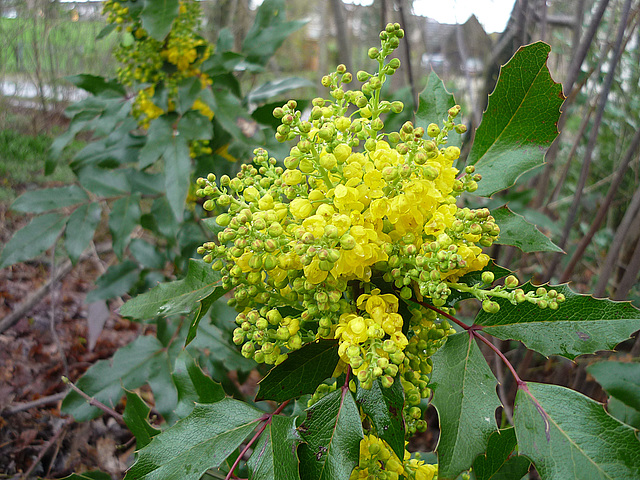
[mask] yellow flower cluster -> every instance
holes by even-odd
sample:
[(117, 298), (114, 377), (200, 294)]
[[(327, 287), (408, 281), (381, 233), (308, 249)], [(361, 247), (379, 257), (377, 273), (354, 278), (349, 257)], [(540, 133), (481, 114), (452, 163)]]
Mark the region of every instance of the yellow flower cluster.
[[(455, 205), (461, 192), (475, 190), (480, 179), (469, 166), (462, 175), (453, 165), (461, 153), (458, 147), (446, 145), (448, 132), (464, 128), (454, 123), (460, 107), (451, 108), (441, 128), (432, 123), (426, 130), (407, 121), (398, 132), (383, 134), (382, 114), (402, 111), (402, 103), (380, 101), (381, 84), (400, 66), (397, 58), (384, 62), (402, 31), (392, 24), (379, 52), (380, 71), (375, 75), (359, 72), (357, 76), (364, 83), (358, 91), (345, 88), (353, 79), (342, 64), (322, 81), (330, 90), (332, 100), (314, 98), (309, 118), (304, 120), (295, 100), (273, 110), (282, 123), (275, 134), (279, 141), (298, 139), (281, 166), (262, 149), (256, 150), (252, 165), (243, 165), (235, 178), (210, 176), (199, 179), (197, 195), (210, 198), (203, 203), (204, 209), (222, 211), (215, 219), (222, 229), (217, 242), (207, 242), (198, 251), (222, 274), (222, 286), (233, 290), (232, 304), (239, 312), (233, 341), (242, 345), (242, 354), (259, 362), (280, 363), (289, 352), (317, 339), (338, 339), (341, 364), (336, 372), (351, 367), (363, 388), (370, 388), (378, 378), (388, 388), (400, 372), (412, 406), (430, 393), (427, 376), (430, 371), (428, 358), (452, 330), (431, 318), (424, 307), (412, 302), (412, 318), (402, 319), (400, 301), (425, 300), (442, 307), (461, 276), (485, 268), (490, 258), (481, 251), (495, 240), (500, 230), (486, 209), (472, 210)], [(408, 430), (425, 427), (417, 417)]]
[(401, 477), (410, 480), (432, 480), (437, 479), (437, 465), (427, 464), (423, 461), (412, 457), (406, 449), (402, 462), (385, 441), (371, 434), (365, 436), (360, 443), (360, 452), (359, 463), (350, 475), (350, 480), (372, 480), (376, 479), (395, 480)]
[[(126, 85), (133, 86), (137, 92), (131, 111), (138, 120), (141, 127), (148, 128), (151, 121), (164, 113), (175, 110), (178, 96), (178, 84), (190, 78), (198, 78), (202, 89), (207, 88), (211, 83), (209, 76), (201, 71), (201, 65), (211, 54), (212, 46), (197, 34), (200, 11), (199, 3), (194, 0), (181, 0), (178, 14), (166, 39), (162, 41), (152, 38), (143, 27), (140, 15), (142, 7), (131, 8), (123, 6), (124, 2), (117, 0), (104, 1), (103, 14), (107, 14), (107, 22), (116, 24), (119, 30), (125, 29), (131, 36), (131, 41), (122, 43), (116, 50), (115, 55), (122, 64), (118, 71), (120, 81)], [(199, 97), (191, 108), (201, 113), (210, 120), (213, 116), (213, 111)], [(169, 93), (165, 99), (155, 98), (156, 90)]]

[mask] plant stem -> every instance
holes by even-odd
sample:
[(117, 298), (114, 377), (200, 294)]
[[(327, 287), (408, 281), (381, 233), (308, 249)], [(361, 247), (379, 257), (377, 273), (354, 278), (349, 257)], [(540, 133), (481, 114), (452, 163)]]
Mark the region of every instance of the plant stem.
[(62, 382), (68, 385), (73, 390), (86, 400), (89, 404), (98, 408), (104, 412), (110, 415), (119, 423), (126, 426), (122, 415), (111, 408), (107, 406), (98, 400), (88, 395), (80, 389), (64, 375), (62, 378)]
[(288, 400), (279, 405), (278, 407), (274, 412), (269, 414), (265, 414), (257, 420), (262, 423), (254, 435), (239, 454), (225, 478), (225, 480), (229, 480), (233, 477), (233, 473), (236, 468), (241, 460), (249, 449), (256, 441), (259, 438), (266, 428), (271, 423), (273, 416), (280, 414), (282, 411), (288, 404), (290, 400)]

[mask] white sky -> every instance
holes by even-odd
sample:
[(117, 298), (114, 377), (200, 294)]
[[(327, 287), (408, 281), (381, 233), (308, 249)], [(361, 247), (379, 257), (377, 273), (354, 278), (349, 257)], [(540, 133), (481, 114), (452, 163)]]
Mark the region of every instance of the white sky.
[[(447, 23), (451, 24), (460, 23), (464, 23), (474, 13), (479, 21), (488, 33), (504, 31), (514, 4), (515, 0), (414, 0), (414, 9), (416, 14), (432, 18), (441, 23)], [(374, 0), (343, 0), (346, 2), (364, 5), (371, 5)]]

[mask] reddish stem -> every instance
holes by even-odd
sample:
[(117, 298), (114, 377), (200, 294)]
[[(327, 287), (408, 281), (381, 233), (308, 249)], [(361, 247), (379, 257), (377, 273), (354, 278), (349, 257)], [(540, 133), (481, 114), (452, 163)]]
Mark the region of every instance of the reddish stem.
[(256, 441), (264, 431), (269, 424), (271, 423), (273, 416), (278, 415), (286, 407), (290, 400), (288, 400), (279, 405), (278, 408), (272, 413), (268, 413), (261, 416), (258, 420), (262, 423), (254, 435), (251, 439), (246, 445), (240, 453), (234, 462), (230, 470), (224, 480), (229, 480), (233, 477), (233, 473), (236, 468), (241, 460), (249, 449)]
[(477, 332), (484, 327), (474, 324), (469, 326), (451, 315), (432, 305), (422, 302), (416, 302), (424, 307), (430, 309), (452, 321), (468, 332), (470, 336), (478, 339), (490, 347), (499, 357), (511, 372), (519, 388), (524, 388), (526, 391), (526, 383), (519, 376), (511, 363), (499, 349), (483, 336)]

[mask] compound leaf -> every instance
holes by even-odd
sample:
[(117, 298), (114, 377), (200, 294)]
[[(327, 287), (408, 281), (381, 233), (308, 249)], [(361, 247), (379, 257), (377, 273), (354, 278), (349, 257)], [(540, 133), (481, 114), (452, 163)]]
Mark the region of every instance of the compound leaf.
[(362, 425), (358, 409), (349, 390), (340, 388), (326, 396), (307, 410), (307, 417), (300, 427), (298, 428), (305, 442), (299, 447), (300, 471), (303, 480), (347, 480), (358, 462), (360, 441), (363, 437)]
[(558, 134), (556, 123), (560, 115), (560, 107), (564, 100), (561, 85), (553, 81), (546, 64), (551, 47), (541, 41), (520, 48), (508, 63), (502, 67), (494, 92), (490, 95), (487, 109), (477, 130), (468, 161), (482, 177), (475, 194), (483, 196), (489, 196), (513, 185), (521, 174), (542, 164), (545, 152)]
[(149, 415), (150, 409), (142, 399), (134, 392), (126, 391), (127, 402), (123, 414), (123, 419), (129, 429), (134, 435), (136, 439), (136, 449), (140, 449), (148, 444), (154, 436), (161, 432), (149, 424)]
[(299, 471), (299, 463), (296, 451), (301, 439), (296, 428), (296, 421), (298, 417), (288, 417), (276, 415), (272, 417), (271, 424), (267, 426), (247, 463), (251, 480), (295, 480), (300, 478)]
[(520, 479), (527, 474), (530, 466), (530, 462), (526, 457), (517, 455), (514, 451), (517, 445), (517, 440), (514, 428), (510, 427), (493, 433), (489, 438), (486, 454), (477, 457), (473, 464), (473, 470), (476, 480), (516, 480)]
[[(421, 127), (426, 130), (429, 124), (434, 123), (442, 128), (443, 121), (447, 119), (449, 109), (456, 104), (454, 97), (446, 89), (442, 81), (433, 70), (429, 75), (426, 86), (419, 96), (419, 101), (418, 108), (415, 115), (416, 121), (416, 127)], [(450, 130), (447, 139), (447, 145), (461, 147), (461, 135), (454, 130)]]
[(220, 275), (211, 269), (210, 265), (200, 260), (190, 259), (187, 273), (184, 279), (172, 282), (160, 284), (149, 291), (130, 300), (121, 307), (120, 312), (122, 316), (139, 320), (149, 319), (158, 316), (166, 316), (189, 313), (198, 306), (199, 302), (213, 293), (215, 289), (220, 288)]
[(137, 460), (126, 474), (125, 480), (158, 480), (172, 478), (186, 480), (199, 480), (209, 468), (218, 468), (240, 445), (256, 426), (263, 412), (243, 402), (228, 398), (215, 403), (196, 405), (191, 414), (157, 436), (144, 448), (139, 452)]
[(78, 207), (70, 216), (65, 231), (65, 248), (69, 257), (74, 265), (78, 260), (93, 238), (96, 229), (100, 221), (102, 208), (99, 203), (95, 202)]
[(332, 375), (338, 363), (337, 340), (320, 340), (304, 346), (300, 349), (289, 353), (288, 358), (270, 371), (266, 377), (261, 380), (256, 400), (270, 400), (281, 402), (298, 397), (304, 394), (310, 394), (314, 392), (319, 384)]
[(475, 341), (470, 340), (468, 332), (462, 332), (448, 337), (443, 347), (439, 349), (433, 357), (433, 372), (431, 380), (434, 390), (433, 404), (438, 412), (441, 433), (437, 448), (439, 468), (439, 479), (455, 479), (460, 472), (469, 468), (476, 456), (486, 450), (489, 437), (497, 428), (495, 420), (495, 410), (501, 404), (495, 390), (497, 382)]
[(391, 387), (387, 388), (383, 387), (379, 379), (374, 382), (371, 390), (363, 389), (359, 384), (356, 393), (356, 402), (369, 418), (379, 438), (386, 441), (399, 458), (403, 458), (405, 449), (405, 428), (402, 416), (402, 411), (404, 404), (404, 392), (400, 381), (397, 376)]
[(68, 185), (70, 186), (40, 189), (26, 192), (16, 199), (10, 208), (16, 212), (31, 213), (42, 213), (53, 210), (74, 205), (88, 201), (88, 197), (84, 190), (76, 185)]
[[(131, 390), (138, 388), (148, 382), (155, 394), (156, 408), (165, 418), (172, 418), (177, 396), (170, 374), (169, 358), (166, 350), (157, 338), (150, 336), (140, 336), (135, 340), (117, 351), (111, 360), (99, 360), (76, 382), (76, 386), (88, 395), (108, 406), (113, 407), (118, 403), (124, 393), (124, 389)], [(85, 399), (74, 391), (70, 391), (65, 398), (62, 405), (62, 410), (66, 413), (73, 415), (76, 421), (86, 421), (100, 416), (102, 412), (99, 408), (89, 405)]]
[[(572, 359), (581, 354), (592, 354), (599, 350), (610, 350), (640, 327), (640, 311), (627, 302), (616, 302), (606, 299), (596, 299), (591, 296), (577, 294), (565, 285), (549, 287), (566, 296), (566, 301), (559, 304), (558, 310), (542, 309), (528, 301), (516, 306), (504, 299), (495, 299), (500, 305), (499, 312), (490, 314), (481, 310), (474, 322), (483, 326), (483, 331), (504, 340), (508, 339), (521, 341), (529, 348), (545, 355), (559, 355)], [(525, 293), (537, 290), (536, 286), (527, 283), (521, 287)]]
[(183, 418), (189, 415), (193, 409), (196, 403), (206, 404), (210, 403), (214, 403), (221, 400), (225, 397), (225, 393), (221, 385), (214, 381), (202, 371), (188, 352), (183, 350), (178, 356), (175, 362), (172, 377), (177, 389), (178, 401), (175, 413), (179, 418)]
[(115, 201), (111, 209), (111, 213), (109, 219), (109, 227), (113, 240), (113, 249), (117, 256), (121, 259), (130, 240), (130, 235), (139, 223), (141, 214), (140, 203), (140, 194), (136, 194), (123, 197)]
[(522, 388), (517, 392), (514, 414), (514, 422), (520, 453), (531, 459), (543, 480), (610, 480), (640, 478), (640, 445), (634, 429), (620, 422), (606, 413), (602, 405), (579, 393), (560, 386), (533, 383), (528, 383), (526, 388)]
[(138, 280), (140, 272), (136, 263), (130, 260), (125, 260), (123, 262), (110, 266), (105, 273), (98, 278), (95, 283), (97, 288), (89, 292), (85, 299), (85, 303), (89, 304), (100, 300), (104, 300), (120, 296), (129, 291), (135, 284)]
[(563, 252), (563, 250), (557, 246), (545, 235), (538, 230), (536, 226), (526, 221), (520, 214), (512, 212), (506, 205), (492, 211), (491, 213), (500, 229), (500, 235), (496, 243), (504, 245), (509, 245), (514, 246), (526, 253), (542, 251)]
[(29, 224), (16, 232), (5, 246), (0, 255), (0, 269), (4, 268), (19, 262), (23, 262), (34, 258), (48, 250), (56, 241), (65, 225), (66, 219), (63, 215), (56, 213), (50, 213), (34, 217)]

